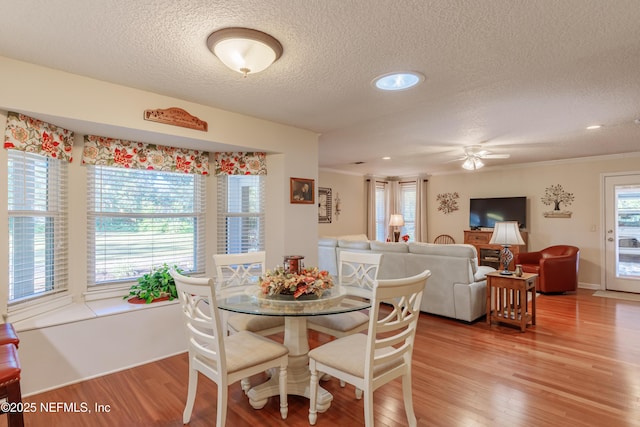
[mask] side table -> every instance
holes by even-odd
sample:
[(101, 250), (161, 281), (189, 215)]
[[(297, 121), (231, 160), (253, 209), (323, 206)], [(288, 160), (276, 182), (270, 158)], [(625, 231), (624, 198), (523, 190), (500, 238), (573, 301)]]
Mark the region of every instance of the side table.
[[(486, 323), (490, 325), (493, 320), (500, 322), (519, 325), (522, 332), (525, 332), (527, 324), (536, 325), (536, 283), (538, 275), (530, 273), (524, 273), (519, 277), (515, 275), (503, 275), (498, 272), (487, 273)], [(531, 293), (531, 308), (529, 312), (528, 294)]]

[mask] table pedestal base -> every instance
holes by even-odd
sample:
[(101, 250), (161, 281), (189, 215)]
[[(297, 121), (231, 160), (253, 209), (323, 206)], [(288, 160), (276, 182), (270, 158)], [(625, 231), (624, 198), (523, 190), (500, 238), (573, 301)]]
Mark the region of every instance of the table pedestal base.
[[(308, 366), (308, 353), (309, 351), (306, 318), (302, 317), (286, 316), (285, 323), (284, 345), (290, 350), (287, 372), (287, 394), (310, 398), (310, 374)], [(250, 389), (247, 394), (251, 405), (254, 409), (260, 409), (265, 406), (269, 397), (279, 396), (279, 375), (274, 372), (269, 380)], [(317, 398), (317, 411), (323, 413), (330, 407), (333, 397), (330, 392), (319, 386)]]
[[(295, 395), (310, 398), (310, 373), (308, 369), (308, 357), (304, 356), (290, 357), (287, 372), (287, 391), (288, 395)], [(279, 396), (279, 377), (275, 372), (269, 380), (252, 388), (248, 391), (249, 402), (254, 409), (260, 409), (265, 406), (269, 397), (274, 396)], [(318, 412), (324, 412), (330, 407), (333, 397), (330, 392), (319, 386), (317, 400), (317, 408)]]

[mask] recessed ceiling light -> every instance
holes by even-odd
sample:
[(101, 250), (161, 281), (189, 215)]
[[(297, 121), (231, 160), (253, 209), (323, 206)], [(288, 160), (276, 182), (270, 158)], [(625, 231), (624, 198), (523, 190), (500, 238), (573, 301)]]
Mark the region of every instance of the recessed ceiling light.
[(378, 77), (373, 80), (373, 83), (376, 88), (387, 91), (398, 91), (405, 90), (417, 85), (424, 80), (424, 75), (417, 72), (396, 72), (394, 73), (389, 73)]
[(592, 130), (599, 129), (603, 126), (601, 125), (592, 125), (585, 128), (588, 130)]
[(392, 158), (388, 156), (386, 156), (381, 159), (385, 160), (389, 160)]

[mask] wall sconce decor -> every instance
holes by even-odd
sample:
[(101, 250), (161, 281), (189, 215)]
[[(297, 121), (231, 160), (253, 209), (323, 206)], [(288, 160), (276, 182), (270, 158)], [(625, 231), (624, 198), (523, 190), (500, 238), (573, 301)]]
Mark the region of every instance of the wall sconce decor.
[(318, 223), (332, 223), (332, 189), (328, 188), (318, 187)]
[(437, 195), (437, 199), (439, 203), (438, 210), (446, 214), (456, 211), (459, 209), (457, 201), (460, 195), (456, 192), (453, 193), (442, 193)]
[(553, 205), (554, 207), (553, 211), (548, 211), (543, 213), (544, 217), (551, 218), (570, 218), (573, 212), (566, 210), (561, 210), (560, 205), (563, 204), (566, 206), (571, 205), (574, 199), (573, 193), (566, 192), (560, 184), (557, 185), (551, 185), (545, 189), (545, 194), (541, 199), (542, 203), (546, 205)]
[(335, 213), (336, 219), (337, 221), (341, 212), (341, 199), (339, 193), (337, 193), (335, 199)]

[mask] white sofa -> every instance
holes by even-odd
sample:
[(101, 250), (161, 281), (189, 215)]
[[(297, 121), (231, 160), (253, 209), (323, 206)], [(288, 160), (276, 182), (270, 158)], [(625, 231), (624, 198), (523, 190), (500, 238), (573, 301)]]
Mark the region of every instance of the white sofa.
[(486, 273), (496, 270), (486, 266), (478, 266), (476, 249), (472, 246), (464, 244), (441, 245), (426, 243), (392, 243), (350, 238), (320, 237), (319, 242), (319, 267), (336, 277), (338, 255), (341, 250), (358, 252), (369, 251), (383, 254), (378, 279), (387, 279), (408, 277), (429, 269), (432, 274), (427, 283), (421, 306), (421, 311), (470, 322), (484, 315), (486, 311)]

